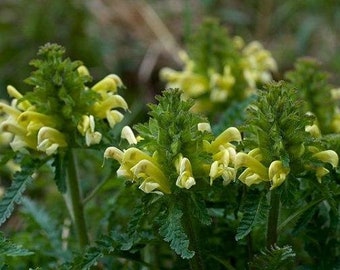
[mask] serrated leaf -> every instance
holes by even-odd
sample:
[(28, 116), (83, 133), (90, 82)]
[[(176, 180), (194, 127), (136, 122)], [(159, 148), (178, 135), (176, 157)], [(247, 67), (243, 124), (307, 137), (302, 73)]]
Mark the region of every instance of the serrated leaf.
[(294, 259), (296, 255), (290, 246), (285, 246), (281, 248), (277, 246), (273, 246), (270, 250), (266, 249), (265, 251), (262, 251), (260, 255), (256, 255), (251, 263), (250, 262), (251, 269), (257, 270), (274, 270), (289, 269), (288, 265), (290, 265)]
[(293, 230), (294, 233), (296, 233), (305, 227), (308, 222), (310, 221), (313, 216), (315, 212), (315, 207), (307, 209), (306, 210), (306, 211), (302, 213), (300, 217), (298, 218)]
[(99, 258), (103, 257), (104, 254), (101, 252), (100, 248), (94, 247), (88, 247), (85, 252), (84, 254), (81, 254), (75, 258), (70, 269), (79, 270), (84, 270), (91, 269), (92, 266), (96, 265), (97, 262)]
[(31, 176), (36, 168), (26, 168), (18, 172), (14, 175), (14, 179), (11, 186), (9, 187), (0, 203), (0, 226), (9, 218), (14, 209), (14, 205), (20, 203), (23, 193), (26, 189), (27, 185), (28, 185), (32, 182), (32, 178)]
[(183, 212), (175, 207), (170, 207), (163, 217), (159, 219), (161, 226), (159, 230), (160, 235), (163, 236), (165, 241), (170, 243), (170, 247), (179, 255), (184, 259), (189, 259), (196, 255), (194, 251), (189, 250), (189, 240), (185, 232), (181, 222), (181, 217), (183, 216)]
[(67, 189), (66, 180), (66, 167), (64, 163), (65, 161), (65, 157), (61, 153), (57, 153), (59, 154), (55, 155), (54, 160), (52, 164), (55, 170), (55, 173), (54, 180), (58, 188), (58, 189), (61, 193), (65, 193)]
[(261, 195), (257, 194), (248, 194), (241, 210), (244, 213), (239, 226), (235, 238), (238, 241), (242, 239), (251, 232), (254, 226), (261, 223), (266, 217), (269, 209), (269, 205), (266, 198), (265, 194)]
[(34, 253), (26, 249), (21, 247), (21, 245), (18, 245), (5, 238), (1, 232), (0, 234), (0, 256), (11, 256), (15, 257), (20, 256), (28, 256), (34, 254)]
[(45, 233), (45, 234), (48, 238), (55, 252), (60, 252), (62, 249), (61, 236), (61, 232), (58, 228), (57, 224), (46, 211), (44, 208), (33, 201), (26, 197), (23, 197), (22, 200), (23, 212), (29, 215), (39, 226)]
[(201, 224), (206, 225), (210, 225), (212, 221), (211, 216), (210, 216), (204, 200), (201, 196), (196, 195), (193, 199), (192, 202), (192, 213), (193, 215)]

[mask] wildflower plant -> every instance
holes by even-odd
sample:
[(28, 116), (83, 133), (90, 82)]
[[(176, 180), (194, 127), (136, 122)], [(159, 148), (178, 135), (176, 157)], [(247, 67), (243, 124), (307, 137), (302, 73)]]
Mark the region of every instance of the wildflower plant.
[[(293, 88), (290, 83), (282, 82), (269, 84), (259, 92), (257, 99), (248, 107), (245, 124), (241, 129), (244, 133), (243, 146), (246, 152), (238, 152), (235, 158), (235, 167), (240, 171), (237, 178), (249, 188), (248, 195), (245, 196), (245, 202), (242, 208), (243, 216), (235, 239), (240, 240), (250, 233), (255, 225), (267, 220), (266, 246), (270, 249), (275, 249), (280, 237), (280, 232), (289, 222), (313, 208), (321, 200), (328, 198), (330, 203), (333, 199), (331, 188), (337, 194), (337, 183), (326, 178), (338, 165), (338, 156), (336, 152), (327, 148), (327, 141), (323, 140), (319, 129), (315, 123), (315, 116), (305, 110), (304, 100), (299, 99), (298, 90)], [(315, 186), (321, 193), (315, 192)], [(286, 216), (287, 212), (295, 214)]]
[[(144, 193), (155, 193), (148, 195), (147, 204), (153, 204), (152, 209), (159, 209), (162, 204), (162, 210), (158, 210), (157, 217), (154, 221), (159, 227), (159, 233), (175, 252), (185, 258), (192, 258), (192, 263), (202, 264), (200, 250), (195, 227), (199, 227), (199, 224), (208, 225), (212, 222), (204, 205), (203, 197), (209, 190), (216, 179), (222, 179), (225, 186), (235, 179), (236, 173), (234, 166), (234, 161), (236, 154), (236, 147), (234, 143), (241, 141), (241, 135), (237, 128), (230, 127), (216, 137), (212, 134), (209, 122), (201, 116), (190, 111), (193, 104), (193, 100), (181, 101), (181, 91), (172, 89), (163, 92), (163, 96), (157, 98), (160, 104), (150, 104), (150, 118), (147, 123), (135, 125), (135, 129), (138, 133), (139, 140), (133, 138), (133, 133), (129, 132), (129, 136), (122, 134), (131, 144), (125, 149), (121, 150), (116, 147), (108, 147), (104, 154), (105, 158), (111, 158), (121, 163), (116, 175), (137, 184)], [(139, 213), (145, 215), (148, 213)]]
[(6, 163), (9, 159), (14, 159), (21, 169), (14, 175), (13, 182), (5, 194), (0, 204), (0, 224), (3, 224), (12, 213), (15, 203), (19, 203), (27, 185), (31, 183), (39, 168), (44, 165), (49, 164), (54, 171), (54, 179), (59, 189), (63, 193), (69, 192), (65, 197), (71, 206), (70, 214), (75, 224), (80, 246), (84, 247), (88, 242), (86, 227), (76, 165), (76, 149), (86, 149), (94, 146), (98, 149), (108, 141), (112, 141), (113, 137), (112, 128), (123, 119), (123, 112), (129, 108), (123, 97), (118, 94), (118, 90), (124, 86), (117, 75), (111, 74), (92, 86), (87, 85), (93, 80), (86, 67), (79, 61), (72, 61), (66, 57), (64, 48), (56, 44), (48, 43), (40, 48), (37, 59), (30, 62), (35, 69), (25, 81), (33, 89), (22, 93), (11, 85), (6, 88), (12, 103), (0, 102), (0, 112), (6, 116), (0, 126), (1, 132), (13, 134), (9, 143), (12, 150), (2, 157), (2, 163)]
[[(5, 233), (0, 232), (0, 269), (36, 267), (59, 269), (241, 269), (338, 269), (340, 255), (339, 220), (339, 157), (340, 151), (339, 122), (339, 89), (329, 84), (327, 75), (318, 63), (310, 59), (297, 60), (294, 69), (283, 74), (285, 81), (273, 82), (270, 74), (276, 70), (276, 64), (270, 53), (258, 42), (245, 43), (240, 37), (230, 38), (225, 30), (215, 20), (206, 20), (196, 35), (192, 36), (186, 52), (181, 54), (185, 68), (180, 72), (165, 67), (160, 74), (169, 87), (150, 104), (146, 122), (137, 124), (123, 117), (129, 106), (119, 92), (125, 88), (118, 75), (111, 74), (94, 84), (88, 69), (79, 61), (72, 61), (66, 57), (64, 48), (56, 44), (47, 44), (39, 49), (37, 58), (30, 63), (35, 70), (25, 81), (30, 89), (20, 92), (13, 86), (6, 87), (11, 102), (0, 101), (0, 182), (0, 225), (5, 225)], [(44, 185), (46, 178), (52, 178), (58, 188), (38, 190), (46, 203), (35, 202), (23, 195), (33, 181), (38, 185)], [(13, 213), (21, 228), (10, 235), (6, 235), (6, 225), (11, 226)], [(22, 205), (18, 212), (13, 211), (18, 202)]]
[(170, 68), (163, 68), (160, 73), (160, 77), (167, 83), (167, 87), (179, 88), (183, 90), (183, 98), (191, 98), (195, 99), (195, 103), (194, 110), (210, 115), (225, 109), (234, 101), (240, 101), (245, 99), (256, 92), (259, 85), (268, 82), (272, 79), (271, 73), (277, 70), (276, 62), (269, 51), (264, 49), (262, 44), (256, 41), (245, 44), (244, 40), (240, 37), (231, 38), (223, 27), (215, 20), (209, 19), (204, 22), (199, 30), (192, 36), (188, 45), (187, 52), (183, 51), (179, 54), (184, 64), (183, 71), (176, 71)]
[(305, 111), (313, 113), (316, 118), (315, 120), (320, 129), (323, 134), (334, 132), (336, 128), (333, 121), (336, 117), (336, 92), (335, 87), (328, 82), (329, 74), (321, 69), (321, 64), (314, 59), (310, 58), (301, 58), (296, 61), (294, 70), (289, 71), (285, 75), (285, 79), (292, 84), (291, 85), (297, 89), (297, 95), (305, 101), (304, 106)]

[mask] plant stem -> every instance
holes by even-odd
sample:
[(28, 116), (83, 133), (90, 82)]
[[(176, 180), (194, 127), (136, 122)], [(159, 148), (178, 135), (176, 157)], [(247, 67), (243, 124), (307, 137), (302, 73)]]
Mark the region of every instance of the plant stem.
[(188, 196), (187, 198), (183, 200), (183, 216), (184, 224), (190, 243), (190, 247), (195, 253), (195, 255), (189, 260), (190, 268), (192, 270), (203, 270), (204, 268), (204, 264), (200, 246), (199, 243), (198, 231), (192, 216), (192, 212), (190, 212), (191, 207), (190, 206), (192, 202), (190, 197)]
[(270, 207), (267, 224), (267, 248), (271, 248), (277, 241), (278, 235), (277, 230), (279, 213), (280, 209), (280, 193), (276, 190), (278, 189), (275, 189), (270, 192)]
[(77, 168), (77, 164), (73, 150), (72, 148), (68, 153), (67, 175), (66, 179), (67, 183), (68, 193), (70, 204), (71, 217), (72, 217), (79, 243), (81, 249), (85, 248), (85, 246), (89, 244), (89, 240), (87, 232), (83, 206), (80, 189), (78, 178)]

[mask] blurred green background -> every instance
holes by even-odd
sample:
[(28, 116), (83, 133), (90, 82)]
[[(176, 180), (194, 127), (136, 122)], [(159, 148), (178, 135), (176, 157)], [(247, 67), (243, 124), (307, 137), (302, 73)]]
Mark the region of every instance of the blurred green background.
[(6, 98), (6, 85), (11, 84), (23, 92), (28, 88), (22, 81), (29, 76), (31, 69), (28, 63), (36, 54), (38, 47), (48, 42), (57, 42), (65, 47), (69, 56), (74, 60), (82, 60), (89, 69), (95, 81), (110, 73), (117, 73), (128, 88), (123, 95), (130, 103), (144, 101), (144, 103), (152, 101), (155, 94), (163, 90), (164, 86), (159, 80), (158, 75), (159, 69), (165, 66), (180, 67), (177, 56), (178, 49), (185, 48), (185, 41), (207, 15), (215, 17), (228, 29), (230, 34), (242, 36), (247, 42), (256, 39), (272, 52), (279, 65), (279, 72), (276, 79), (280, 79), (283, 72), (291, 68), (298, 57), (309, 56), (317, 58), (331, 75), (331, 82), (339, 86), (340, 58), (340, 2), (336, 0), (307, 0), (303, 1), (289, 0), (285, 1), (275, 0), (256, 1), (252, 0), (231, 0), (227, 1), (211, 0), (164, 0), (160, 1), (78, 0), (65, 1), (61, 0), (1, 0), (0, 5), (0, 98)]

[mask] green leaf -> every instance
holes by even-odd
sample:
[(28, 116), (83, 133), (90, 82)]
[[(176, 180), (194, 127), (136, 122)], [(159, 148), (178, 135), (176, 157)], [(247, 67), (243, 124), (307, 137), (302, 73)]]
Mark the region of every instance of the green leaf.
[(295, 254), (290, 246), (285, 246), (281, 248), (277, 246), (273, 246), (270, 250), (266, 249), (267, 250), (260, 252), (263, 254), (257, 255), (255, 256), (253, 260), (250, 264), (250, 268), (256, 270), (276, 270), (289, 269), (290, 264), (292, 263), (296, 255)]
[(101, 252), (100, 248), (96, 247), (88, 247), (85, 252), (85, 254), (80, 254), (82, 255), (77, 256), (72, 264), (72, 267), (68, 269), (81, 270), (85, 270), (89, 269), (96, 264), (99, 258), (103, 257), (103, 253)]
[(21, 245), (18, 245), (5, 238), (1, 232), (0, 233), (0, 257), (3, 256), (11, 256), (15, 257), (20, 256), (28, 256), (33, 254), (34, 253), (30, 251), (21, 247)]
[(189, 259), (196, 255), (194, 251), (189, 250), (189, 241), (181, 222), (181, 218), (184, 213), (179, 209), (174, 206), (168, 209), (158, 220), (161, 224), (159, 231), (160, 235), (163, 236), (165, 241), (170, 243), (170, 247), (179, 255), (184, 259)]
[(59, 154), (55, 155), (52, 165), (54, 167), (55, 171), (55, 175), (54, 179), (59, 191), (62, 193), (65, 193), (67, 189), (66, 180), (66, 175), (65, 156), (61, 153), (57, 153)]
[[(324, 200), (328, 199), (330, 197), (327, 195), (324, 197), (320, 197), (310, 202), (306, 205), (300, 208), (296, 211), (279, 225), (278, 227), (278, 231), (279, 233), (285, 229), (288, 225), (296, 223), (300, 219), (302, 215), (306, 214), (308, 217), (307, 213), (312, 210), (310, 209), (318, 204)], [(336, 197), (340, 195), (340, 192), (338, 192), (333, 194), (333, 200), (335, 200), (335, 196)], [(296, 230), (299, 228), (295, 227), (295, 231)]]
[(14, 175), (14, 179), (10, 187), (9, 187), (0, 203), (0, 225), (2, 225), (10, 216), (14, 209), (14, 205), (20, 203), (23, 193), (26, 189), (27, 185), (29, 185), (32, 181), (32, 175), (37, 168), (33, 160), (32, 161), (29, 157), (25, 157), (23, 161), (24, 162), (21, 166), (21, 171), (16, 172)]
[(269, 205), (264, 193), (262, 196), (259, 194), (250, 193), (252, 194), (248, 194), (244, 203), (241, 210), (243, 212), (243, 216), (237, 231), (235, 238), (238, 241), (242, 239), (252, 231), (253, 227), (261, 223), (266, 218), (269, 209)]
[(191, 212), (192, 210), (192, 214), (201, 224), (206, 225), (210, 225), (212, 221), (211, 217), (208, 212), (204, 199), (203, 200), (202, 196), (197, 195), (194, 197), (193, 195), (191, 207), (192, 206)]
[(57, 224), (46, 211), (44, 208), (33, 201), (26, 197), (23, 197), (22, 200), (23, 212), (33, 218), (33, 219), (45, 233), (45, 234), (48, 238), (55, 252), (61, 252), (62, 248), (61, 237), (61, 232), (58, 228)]

